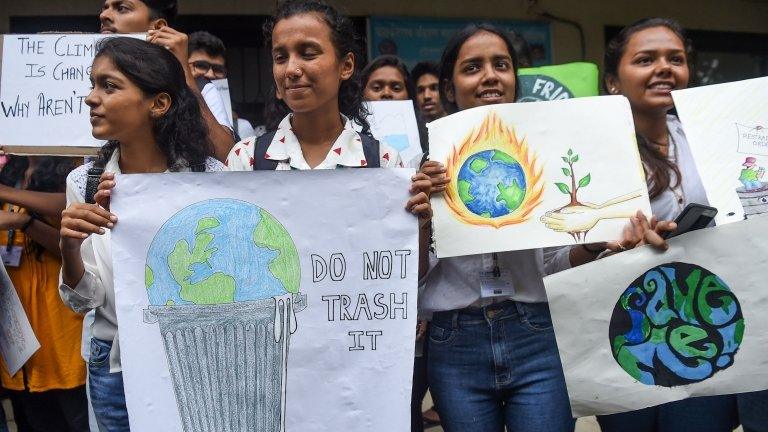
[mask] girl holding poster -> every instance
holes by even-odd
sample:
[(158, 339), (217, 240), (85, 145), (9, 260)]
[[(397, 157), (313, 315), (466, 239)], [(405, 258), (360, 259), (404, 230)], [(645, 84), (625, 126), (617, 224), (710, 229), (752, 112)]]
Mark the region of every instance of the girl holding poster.
[[(521, 430), (533, 432), (561, 432), (573, 430), (574, 425), (542, 279), (546, 275), (591, 261), (608, 248), (617, 252), (647, 242), (662, 248), (666, 246), (656, 231), (673, 228), (673, 224), (649, 221), (639, 213), (620, 242), (598, 245), (585, 245), (549, 250), (526, 250), (432, 260), (419, 306), (422, 314), (433, 314), (429, 337), (429, 382), (444, 427), (448, 432)], [(512, 43), (507, 34), (490, 25), (469, 25), (449, 41), (442, 58), (440, 82), (441, 99), (449, 113), (485, 105), (515, 102), (518, 94), (517, 63)], [(433, 179), (433, 192), (442, 192), (449, 180), (445, 176), (445, 168), (437, 162), (427, 162), (421, 169)]]
[[(89, 373), (91, 403), (101, 430), (129, 431), (121, 371), (114, 295), (110, 235), (109, 230), (117, 221), (117, 217), (108, 211), (109, 190), (103, 190), (96, 194), (96, 199), (102, 206), (86, 203), (87, 172), (94, 164), (112, 173), (144, 173), (190, 171), (221, 171), (224, 165), (206, 156), (211, 153), (211, 146), (197, 99), (186, 83), (181, 65), (169, 50), (134, 38), (119, 37), (104, 40), (98, 47), (91, 73), (93, 88), (86, 101), (91, 110), (92, 133), (97, 139), (110, 140), (101, 148), (97, 161), (77, 168), (68, 175), (66, 189), (68, 208), (62, 213), (61, 232), (61, 248), (63, 263), (59, 293), (66, 304), (75, 311), (82, 313), (95, 309)], [(111, 187), (115, 182), (107, 180), (104, 184)]]
[[(623, 95), (629, 99), (633, 114), (641, 158), (646, 170), (652, 209), (655, 217), (671, 221), (690, 203), (707, 204), (707, 198), (679, 120), (668, 112), (674, 107), (671, 91), (687, 87), (690, 74), (688, 62), (691, 47), (680, 24), (670, 19), (653, 18), (637, 22), (623, 29), (607, 46), (605, 56), (605, 88), (609, 94)], [(732, 431), (735, 426), (736, 403), (734, 396), (717, 396), (683, 400), (641, 410), (598, 417), (603, 432), (643, 432), (692, 430), (719, 432)]]
[[(571, 431), (574, 426), (542, 281), (545, 274), (570, 267), (568, 248), (546, 253), (541, 250), (508, 252), (433, 260), (420, 301), (420, 313), (433, 313), (428, 339), (429, 348), (428, 371), (432, 394), (445, 431), (488, 431), (521, 430), (534, 432)], [(507, 35), (491, 25), (470, 25), (450, 39), (442, 57), (440, 79), (440, 96), (448, 113), (484, 105), (515, 102), (518, 91), (516, 75), (517, 62), (512, 43)], [(446, 172), (438, 162), (427, 162), (421, 170), (433, 176), (436, 191), (442, 191), (449, 179), (440, 177)], [(486, 288), (492, 285), (504, 288), (500, 296), (486, 295)]]

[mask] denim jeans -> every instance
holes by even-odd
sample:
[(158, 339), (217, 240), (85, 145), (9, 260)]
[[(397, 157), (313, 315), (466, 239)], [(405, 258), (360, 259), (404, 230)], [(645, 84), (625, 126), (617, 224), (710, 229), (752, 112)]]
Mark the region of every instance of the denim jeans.
[(745, 393), (736, 395), (738, 407), (739, 416), (744, 432), (768, 432), (768, 390), (755, 392)]
[(507, 301), (482, 308), (471, 308), (434, 314), (429, 333), (428, 377), (432, 394), (445, 432), (503, 432), (505, 427), (511, 432), (562, 432), (573, 431), (575, 423), (571, 416), (570, 406), (547, 303), (522, 303)]
[(112, 342), (95, 338), (91, 338), (91, 353), (88, 366), (91, 402), (100, 432), (130, 432), (123, 384), (122, 373), (109, 373), (109, 355), (111, 350)]
[(724, 395), (686, 399), (644, 409), (623, 413), (602, 416), (598, 416), (598, 421), (601, 427), (602, 432), (676, 432), (685, 431), (708, 432), (731, 432), (737, 426), (736, 411), (736, 400), (734, 395)]

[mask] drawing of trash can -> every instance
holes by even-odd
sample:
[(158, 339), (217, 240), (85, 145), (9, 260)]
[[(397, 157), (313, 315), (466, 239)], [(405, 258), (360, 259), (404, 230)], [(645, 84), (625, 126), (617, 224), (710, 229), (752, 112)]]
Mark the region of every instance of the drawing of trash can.
[(167, 220), (155, 236), (148, 252), (145, 279), (150, 306), (144, 312), (144, 322), (158, 325), (165, 349), (182, 425), (184, 432), (230, 431), (281, 432), (285, 430), (286, 385), (290, 335), (297, 330), (296, 314), (306, 306), (306, 296), (299, 293), (300, 271), (298, 255), (292, 239), (283, 226), (269, 213), (251, 203), (229, 199), (214, 199), (196, 203), (183, 209)]
[(744, 210), (745, 215), (745, 219), (761, 214), (768, 213), (768, 183), (763, 183), (763, 187), (755, 190), (748, 190), (743, 187), (736, 188), (736, 190)]

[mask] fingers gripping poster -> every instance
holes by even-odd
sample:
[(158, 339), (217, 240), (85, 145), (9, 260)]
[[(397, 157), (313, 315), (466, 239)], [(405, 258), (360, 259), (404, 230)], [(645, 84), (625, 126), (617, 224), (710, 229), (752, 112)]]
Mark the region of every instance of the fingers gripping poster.
[(688, 89), (673, 92), (674, 101), (710, 204), (719, 210), (715, 220), (719, 224), (733, 222), (768, 213), (768, 177), (766, 170), (768, 163), (768, 77)]
[(116, 304), (126, 398), (132, 431), (253, 431), (258, 432), (364, 430), (379, 431), (406, 430), (410, 423), (410, 401), (416, 318), (416, 294), (418, 263), (417, 219), (405, 210), (412, 170), (325, 170), (316, 172), (196, 173), (132, 175), (118, 176), (111, 209), (120, 218), (112, 233)]
[(690, 397), (737, 393), (768, 389), (768, 360), (765, 347), (768, 342), (768, 294), (764, 288), (765, 268), (768, 263), (768, 246), (760, 234), (768, 231), (768, 218), (759, 218), (693, 232), (670, 240), (670, 249), (664, 253), (645, 246), (550, 276), (544, 279), (573, 414), (577, 417), (630, 411)]
[(444, 257), (614, 240), (619, 239), (628, 219), (639, 210), (651, 214), (646, 183), (635, 139), (633, 121), (627, 100), (619, 96), (584, 98), (532, 104), (510, 104), (486, 106), (463, 111), (429, 123), (430, 159), (445, 164), (450, 181), (444, 194), (433, 196), (435, 242), (437, 257)]

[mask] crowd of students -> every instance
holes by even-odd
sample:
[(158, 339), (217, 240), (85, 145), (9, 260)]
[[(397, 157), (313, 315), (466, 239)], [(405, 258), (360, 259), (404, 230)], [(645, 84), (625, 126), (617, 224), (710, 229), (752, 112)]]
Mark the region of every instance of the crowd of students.
[[(486, 105), (517, 102), (520, 40), (488, 24), (470, 24), (449, 39), (439, 64), (421, 62), (411, 70), (396, 56), (381, 56), (361, 69), (362, 56), (351, 20), (321, 0), (283, 0), (264, 29), (272, 57), (274, 90), (265, 107), (265, 127), (255, 129), (242, 118), (230, 125), (221, 100), (209, 80), (227, 77), (224, 43), (207, 32), (186, 35), (172, 28), (177, 2), (157, 0), (105, 0), (100, 16), (102, 33), (147, 32), (147, 39), (109, 38), (99, 44), (91, 72), (92, 90), (87, 99), (93, 136), (106, 141), (95, 160), (79, 166), (68, 158), (10, 156), (0, 171), (0, 228), (9, 234), (0, 239), (0, 246), (20, 251), (18, 261), (6, 266), (42, 348), (12, 377), (3, 363), (0, 378), (12, 402), (18, 431), (89, 431), (88, 412), (90, 405), (99, 431), (128, 431), (129, 427), (122, 379), (112, 271), (110, 229), (120, 222), (109, 206), (116, 173), (137, 173), (415, 167), (405, 208), (419, 219), (419, 272), (421, 289), (411, 412), (413, 432), (423, 430), (425, 420), (441, 423), (445, 431), (572, 431), (574, 426), (543, 284), (543, 276), (646, 244), (665, 250), (662, 233), (676, 227), (672, 221), (688, 203), (708, 202), (679, 121), (674, 115), (670, 91), (688, 86), (691, 47), (680, 25), (671, 19), (649, 18), (626, 27), (605, 47), (604, 93), (627, 96), (632, 109), (641, 157), (646, 173), (653, 214), (632, 217), (623, 237), (613, 242), (438, 259), (430, 252), (432, 212), (429, 197), (443, 192), (450, 180), (442, 164), (428, 159), (424, 124), (458, 111)], [(741, 423), (746, 432), (768, 431), (768, 391), (747, 394), (696, 398), (597, 419), (603, 431), (730, 431)], [(396, 150), (370, 136), (365, 101), (411, 99), (418, 113), (425, 156), (413, 161), (402, 161)], [(480, 287), (489, 276), (514, 289), (502, 297), (483, 297)], [(422, 400), (429, 388), (436, 407), (422, 414)], [(83, 330), (83, 314), (94, 311), (93, 323)], [(81, 341), (87, 341), (87, 365), (81, 358)], [(363, 126), (361, 133), (352, 128), (354, 122)]]

